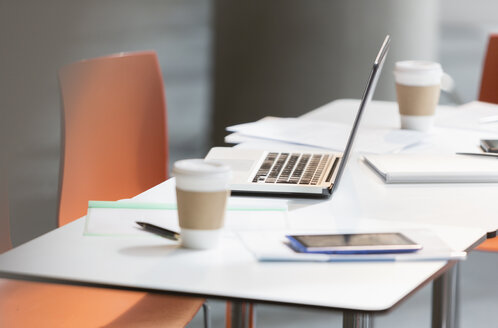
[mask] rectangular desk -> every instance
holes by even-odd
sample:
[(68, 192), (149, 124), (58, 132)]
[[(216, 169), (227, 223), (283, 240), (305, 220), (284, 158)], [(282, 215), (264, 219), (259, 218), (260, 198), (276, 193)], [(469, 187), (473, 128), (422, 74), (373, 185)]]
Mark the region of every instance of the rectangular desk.
[[(95, 237), (83, 236), (84, 217), (76, 221), (33, 240), (0, 256), (0, 277), (73, 284), (221, 298), (237, 302), (271, 303), (303, 306), (344, 311), (344, 327), (369, 327), (372, 322), (372, 315), (390, 310), (416, 290), (439, 276), (435, 296), (433, 326), (450, 327), (455, 313), (448, 307), (445, 290), (452, 281), (448, 273), (455, 263), (445, 261), (419, 262), (353, 263), (258, 263), (246, 249), (233, 232), (227, 230), (218, 249), (206, 251), (193, 251), (179, 248), (172, 242), (151, 236), (137, 237)], [(358, 156), (353, 156), (340, 187), (330, 200), (289, 200), (288, 222), (292, 229), (382, 228), (389, 227), (393, 230), (407, 228), (430, 228), (457, 251), (470, 249), (498, 227), (497, 219), (493, 217), (491, 206), (478, 209), (479, 219), (474, 215), (471, 222), (466, 215), (477, 205), (469, 202), (454, 202), (451, 197), (459, 197), (456, 192), (463, 192), (469, 197), (473, 197), (468, 189), (484, 193), (485, 197), (498, 196), (495, 185), (406, 185), (392, 186), (383, 184), (374, 173), (365, 167)], [(331, 120), (347, 119), (348, 106), (354, 106), (354, 101), (337, 101), (310, 113), (308, 117), (326, 117)], [(145, 201), (166, 201), (174, 198), (174, 183), (170, 180), (135, 197)], [(365, 113), (374, 112), (377, 107), (392, 111), (392, 103), (373, 103)], [(369, 115), (364, 123), (376, 124)], [(437, 203), (448, 209), (436, 208)]]

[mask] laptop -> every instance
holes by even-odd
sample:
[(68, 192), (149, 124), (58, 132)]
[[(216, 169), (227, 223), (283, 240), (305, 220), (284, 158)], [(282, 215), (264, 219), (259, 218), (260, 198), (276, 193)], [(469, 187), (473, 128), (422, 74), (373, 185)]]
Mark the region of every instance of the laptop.
[(374, 61), (372, 69), (366, 85), (360, 105), (345, 148), (344, 153), (318, 151), (290, 152), (259, 150), (228, 147), (213, 147), (204, 159), (225, 163), (232, 168), (233, 174), (230, 186), (232, 194), (265, 195), (300, 197), (329, 198), (337, 188), (348, 161), (363, 112), (372, 97), (390, 45), (390, 36), (387, 35)]

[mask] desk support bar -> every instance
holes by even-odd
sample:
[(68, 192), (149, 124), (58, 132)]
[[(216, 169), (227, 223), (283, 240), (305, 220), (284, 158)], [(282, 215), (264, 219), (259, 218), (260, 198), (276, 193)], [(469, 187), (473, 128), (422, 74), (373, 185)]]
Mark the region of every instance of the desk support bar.
[(210, 308), (206, 300), (203, 304), (202, 307), (203, 305), (204, 323), (204, 327), (207, 328), (212, 328), (211, 325), (211, 315)]
[(433, 282), (432, 305), (432, 328), (458, 328), (459, 324), (459, 285), (459, 262), (456, 262), (454, 266), (438, 278)]
[(229, 323), (227, 323), (227, 328), (255, 328), (256, 324), (255, 304), (245, 302), (231, 301), (230, 304), (229, 309), (231, 312), (230, 316), (227, 315), (227, 319), (229, 319)]
[(343, 314), (343, 328), (373, 328), (373, 315), (369, 313), (363, 312), (348, 311), (344, 311)]

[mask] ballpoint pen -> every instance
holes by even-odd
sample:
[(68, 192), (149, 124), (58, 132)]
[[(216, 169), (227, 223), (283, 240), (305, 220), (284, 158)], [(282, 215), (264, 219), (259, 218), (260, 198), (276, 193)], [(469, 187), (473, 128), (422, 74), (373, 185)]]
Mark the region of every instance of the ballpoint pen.
[(142, 230), (155, 234), (168, 239), (178, 241), (180, 238), (180, 234), (177, 232), (166, 229), (149, 223), (137, 221), (136, 223), (142, 228)]
[(455, 154), (459, 155), (476, 156), (487, 157), (498, 158), (498, 153), (481, 153), (463, 152), (458, 152)]

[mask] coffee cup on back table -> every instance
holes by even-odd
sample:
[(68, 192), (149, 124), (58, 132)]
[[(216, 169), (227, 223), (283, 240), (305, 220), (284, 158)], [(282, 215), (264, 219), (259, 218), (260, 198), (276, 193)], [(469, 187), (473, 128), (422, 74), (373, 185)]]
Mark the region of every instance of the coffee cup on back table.
[(435, 62), (423, 61), (402, 61), (396, 62), (394, 72), (396, 84), (396, 91), (398, 104), (401, 117), (401, 128), (408, 129), (426, 131), (432, 127), (434, 120), (435, 112), (439, 99), (442, 79), (444, 74), (440, 64)]
[(173, 174), (176, 179), (176, 191), (179, 223), (181, 230), (181, 242), (183, 247), (197, 249), (205, 249), (212, 248), (217, 246), (222, 227), (223, 227), (227, 200), (230, 193), (229, 184), (231, 176), (231, 171), (229, 166), (220, 163), (205, 161), (202, 159), (188, 159), (175, 162), (173, 169)]

